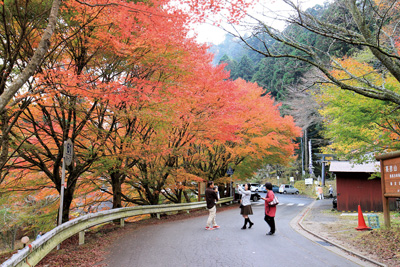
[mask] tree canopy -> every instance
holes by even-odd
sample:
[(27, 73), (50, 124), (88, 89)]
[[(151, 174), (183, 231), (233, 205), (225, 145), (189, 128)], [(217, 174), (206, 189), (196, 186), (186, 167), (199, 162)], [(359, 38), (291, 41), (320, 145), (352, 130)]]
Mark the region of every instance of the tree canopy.
[[(67, 222), (73, 214), (93, 211), (111, 200), (114, 208), (130, 205), (158, 204), (164, 202), (191, 201), (189, 193), (196, 190), (194, 183), (205, 180), (214, 180), (223, 184), (228, 167), (242, 169), (243, 177), (266, 161), (288, 165), (296, 146), (293, 141), (301, 133), (290, 116), (281, 116), (278, 104), (257, 85), (241, 79), (231, 81), (223, 66), (212, 66), (212, 57), (205, 46), (188, 37), (190, 21), (203, 19), (209, 12), (219, 12), (223, 1), (188, 1), (189, 10), (180, 10), (169, 1), (123, 2), (97, 2), (63, 1), (48, 50), (27, 84), (14, 95), (15, 102), (7, 106), (7, 113), (2, 118), (2, 130), (6, 129), (8, 134), (2, 136), (5, 159), (0, 183), (1, 203), (6, 209), (10, 206), (5, 200), (11, 196), (20, 207), (30, 198), (32, 215), (41, 215), (45, 211), (50, 216), (55, 216), (61, 186), (62, 164), (65, 140), (70, 139), (74, 145), (73, 163), (66, 168), (65, 192), (62, 220)], [(36, 3), (37, 12), (44, 12), (39, 24), (31, 26), (34, 34), (25, 36), (24, 53), (31, 54), (42, 35), (41, 27), (46, 24), (47, 16), (45, 3)], [(239, 0), (235, 5), (226, 7), (233, 21), (244, 15), (242, 9), (250, 4)], [(248, 70), (251, 66), (250, 61), (244, 58), (242, 64)], [(254, 164), (241, 167), (245, 161)]]

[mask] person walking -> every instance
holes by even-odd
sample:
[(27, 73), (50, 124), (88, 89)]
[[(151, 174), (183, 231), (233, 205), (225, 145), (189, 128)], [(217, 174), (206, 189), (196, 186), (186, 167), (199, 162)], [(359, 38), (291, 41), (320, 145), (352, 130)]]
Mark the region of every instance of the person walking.
[(249, 223), (249, 230), (253, 225), (254, 223), (250, 221), (249, 215), (253, 215), (250, 198), (251, 198), (251, 189), (250, 191), (251, 185), (249, 184), (244, 184), (244, 189), (240, 186), (238, 186), (238, 191), (240, 195), (241, 193), (241, 210), (240, 214), (243, 216), (244, 220), (244, 224), (242, 228), (240, 229), (246, 229), (247, 227), (247, 223)]
[(212, 230), (220, 228), (221, 227), (217, 225), (216, 220), (216, 203), (218, 200), (217, 188), (214, 188), (214, 182), (212, 181), (208, 181), (207, 183), (207, 187), (205, 191), (205, 196), (206, 200), (207, 208), (209, 212), (209, 216), (207, 221), (206, 230)]
[(332, 185), (329, 185), (329, 197), (332, 198), (333, 198), (333, 190)]
[(272, 188), (272, 184), (268, 182), (265, 185), (267, 192), (266, 197), (261, 199), (265, 200), (265, 215), (264, 219), (270, 227), (270, 231), (265, 235), (272, 235), (274, 234), (276, 229), (275, 226), (275, 222), (274, 218), (276, 213), (276, 205), (270, 205), (269, 203), (273, 201), (275, 196), (273, 191)]
[(318, 191), (318, 196), (320, 200), (324, 199), (323, 190), (322, 186), (320, 184), (317, 189)]

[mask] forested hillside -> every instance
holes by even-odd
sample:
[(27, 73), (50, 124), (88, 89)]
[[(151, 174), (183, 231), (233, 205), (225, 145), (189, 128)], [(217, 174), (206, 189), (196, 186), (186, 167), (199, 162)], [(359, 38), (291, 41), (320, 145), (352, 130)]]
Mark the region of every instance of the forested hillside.
[[(210, 51), (215, 54), (214, 64), (227, 64), (225, 69), (230, 71), (230, 76), (233, 80), (241, 78), (247, 81), (256, 82), (264, 89), (266, 93), (270, 92), (278, 101), (286, 100), (288, 94), (287, 87), (294, 86), (301, 82), (301, 78), (311, 69), (310, 65), (292, 58), (267, 58), (261, 54), (247, 48), (239, 38), (228, 35), (222, 44), (212, 46)], [(292, 23), (286, 27), (283, 34), (288, 33), (297, 37), (298, 41), (303, 41), (324, 52), (329, 44), (331, 53), (338, 57), (349, 56), (357, 50), (352, 46), (346, 43), (338, 42), (333, 46), (323, 37), (301, 27)], [(262, 51), (265, 44), (273, 51), (278, 51), (281, 53), (296, 55), (300, 52), (277, 41), (267, 35), (254, 35), (246, 34), (246, 41), (252, 46)], [(344, 12), (336, 4), (326, 4), (324, 5), (317, 5), (307, 10), (307, 12), (322, 20), (329, 15), (336, 12)], [(344, 25), (347, 21), (342, 21), (339, 15), (335, 23), (338, 25)], [(350, 25), (349, 30), (355, 30), (355, 25)]]

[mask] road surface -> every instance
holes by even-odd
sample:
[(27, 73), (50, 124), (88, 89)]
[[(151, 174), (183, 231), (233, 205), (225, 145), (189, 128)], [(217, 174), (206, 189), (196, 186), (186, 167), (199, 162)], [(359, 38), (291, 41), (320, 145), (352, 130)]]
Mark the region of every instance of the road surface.
[(252, 203), (254, 215), (250, 219), (255, 223), (252, 229), (242, 230), (243, 220), (239, 209), (233, 209), (218, 213), (217, 207), (217, 222), (222, 228), (211, 231), (205, 231), (207, 216), (192, 218), (180, 221), (168, 222), (157, 225), (150, 225), (131, 232), (115, 242), (105, 262), (110, 266), (121, 267), (136, 266), (140, 267), (173, 266), (186, 266), (190, 267), (199, 266), (215, 267), (228, 266), (266, 266), (270, 267), (277, 266), (338, 266), (342, 267), (349, 266), (361, 266), (324, 248), (324, 244), (311, 241), (291, 228), (290, 221), (302, 211), (313, 200), (299, 195), (278, 195), (280, 202), (277, 208), (276, 223), (277, 229), (275, 235), (271, 236), (266, 235), (270, 228), (264, 221), (264, 200)]

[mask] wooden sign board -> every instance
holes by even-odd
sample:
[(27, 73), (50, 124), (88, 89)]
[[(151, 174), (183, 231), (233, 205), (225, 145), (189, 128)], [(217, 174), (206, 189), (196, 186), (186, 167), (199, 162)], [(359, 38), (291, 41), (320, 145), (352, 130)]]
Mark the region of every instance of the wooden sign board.
[(400, 152), (393, 152), (377, 156), (376, 159), (380, 160), (381, 164), (382, 189), (384, 197), (400, 197)]
[(206, 182), (199, 182), (198, 185), (198, 201), (201, 201), (202, 198), (205, 198)]
[(395, 151), (397, 152), (392, 152), (376, 156), (376, 160), (380, 160), (381, 166), (381, 180), (383, 199), (383, 211), (384, 215), (385, 225), (388, 229), (390, 226), (390, 217), (389, 202), (389, 198), (393, 198), (400, 197), (400, 151)]
[(383, 190), (383, 194), (388, 197), (400, 197), (400, 158), (392, 158), (394, 159), (390, 159), (382, 160), (382, 165), (383, 169), (382, 172), (383, 176), (382, 177), (384, 181), (383, 183), (384, 187)]

